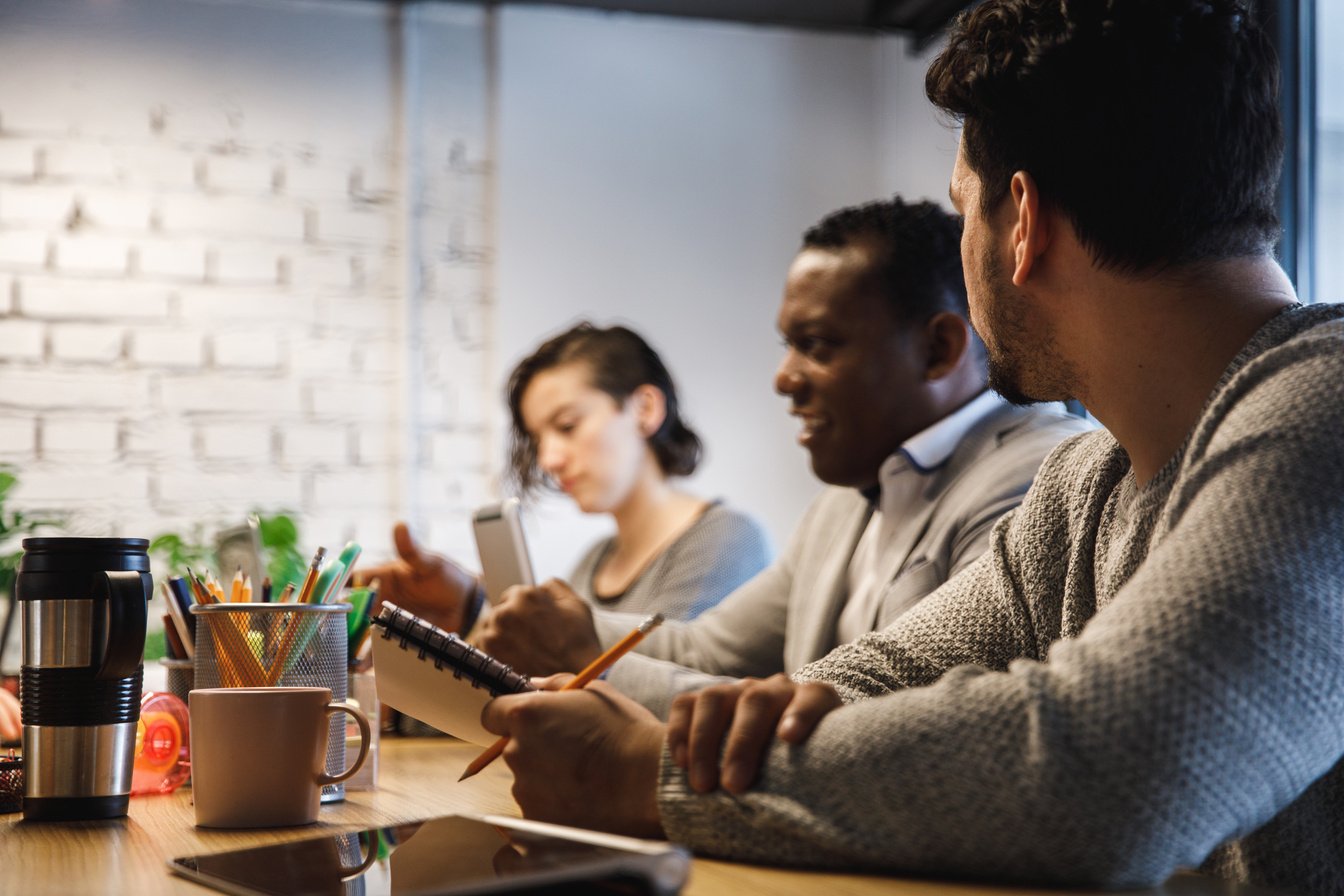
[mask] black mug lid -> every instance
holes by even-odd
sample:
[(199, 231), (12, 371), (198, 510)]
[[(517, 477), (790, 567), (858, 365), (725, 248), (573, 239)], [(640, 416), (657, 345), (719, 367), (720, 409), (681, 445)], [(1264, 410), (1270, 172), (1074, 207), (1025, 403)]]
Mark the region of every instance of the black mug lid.
[(23, 539), (22, 544), (24, 552), (19, 569), (19, 573), (102, 571), (135, 571), (148, 572), (150, 568), (148, 553), (149, 540), (142, 538), (88, 537), (36, 537)]

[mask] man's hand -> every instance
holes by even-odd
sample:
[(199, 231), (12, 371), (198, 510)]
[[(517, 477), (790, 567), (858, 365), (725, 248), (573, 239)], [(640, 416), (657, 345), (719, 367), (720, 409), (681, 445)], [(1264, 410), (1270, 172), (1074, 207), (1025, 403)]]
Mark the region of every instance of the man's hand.
[[(832, 686), (819, 683), (797, 683), (780, 673), (765, 680), (745, 679), (728, 684), (713, 685), (700, 691), (677, 695), (669, 712), (667, 740), (673, 762), (687, 771), (692, 790), (705, 794), (720, 786), (732, 794), (742, 794), (754, 784), (773, 735), (792, 744), (804, 743), (824, 716), (843, 704)], [(722, 777), (719, 768), (720, 747), (726, 734), (727, 740), (723, 755)]]
[(481, 716), (485, 729), (511, 738), (502, 755), (514, 775), (513, 796), (527, 818), (644, 837), (663, 837), (656, 801), (657, 780), (665, 727), (646, 709), (600, 681), (572, 691), (557, 691), (572, 675), (554, 676), (541, 683), (544, 691), (500, 697), (488, 702)]
[(380, 581), (377, 604), (370, 611), (376, 614), (384, 598), (450, 632), (458, 631), (469, 608), (468, 603), (477, 588), (477, 578), (443, 556), (422, 551), (412, 538), (406, 523), (395, 524), (393, 535), (399, 559), (379, 566), (358, 568), (358, 580), (366, 583), (377, 577)]
[(16, 741), (20, 739), (22, 732), (20, 702), (7, 690), (0, 688), (0, 740), (7, 741)]
[(547, 675), (578, 672), (601, 653), (590, 606), (562, 581), (551, 579), (539, 586), (515, 586), (505, 591), (501, 600), (476, 627), (470, 640), (493, 657), (529, 675)]

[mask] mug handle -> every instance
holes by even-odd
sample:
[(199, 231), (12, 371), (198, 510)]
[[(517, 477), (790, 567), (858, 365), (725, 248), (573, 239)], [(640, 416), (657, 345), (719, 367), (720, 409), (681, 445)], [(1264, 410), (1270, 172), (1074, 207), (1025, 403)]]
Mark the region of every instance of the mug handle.
[(109, 624), (101, 664), (95, 677), (101, 680), (123, 678), (133, 675), (142, 662), (147, 624), (147, 601), (152, 593), (152, 580), (147, 573), (132, 571), (104, 571)]
[(367, 855), (358, 867), (352, 868), (342, 866), (341, 870), (344, 875), (341, 879), (342, 883), (358, 879), (371, 867), (378, 856), (380, 831), (375, 828), (370, 830)]
[(343, 712), (352, 716), (360, 728), (361, 738), (360, 752), (355, 761), (338, 775), (331, 775), (323, 774), (318, 776), (317, 781), (322, 786), (338, 783), (348, 779), (358, 772), (367, 756), (371, 740), (371, 734), (370, 723), (362, 711), (350, 704), (342, 702), (334, 702), (326, 705), (324, 712), (329, 716), (336, 712)]

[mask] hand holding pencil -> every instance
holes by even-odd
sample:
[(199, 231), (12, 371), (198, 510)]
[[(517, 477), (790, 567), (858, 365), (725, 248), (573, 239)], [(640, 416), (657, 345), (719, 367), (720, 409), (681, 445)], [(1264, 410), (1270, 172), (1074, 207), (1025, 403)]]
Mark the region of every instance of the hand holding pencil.
[[(639, 643), (647, 633), (662, 623), (664, 616), (656, 613), (644, 620), (640, 625), (595, 659), (562, 687), (562, 691), (580, 689), (606, 671), (622, 656)], [(464, 780), (476, 774), (501, 755), (510, 738), (506, 735), (501, 737), (468, 765), (458, 781)]]

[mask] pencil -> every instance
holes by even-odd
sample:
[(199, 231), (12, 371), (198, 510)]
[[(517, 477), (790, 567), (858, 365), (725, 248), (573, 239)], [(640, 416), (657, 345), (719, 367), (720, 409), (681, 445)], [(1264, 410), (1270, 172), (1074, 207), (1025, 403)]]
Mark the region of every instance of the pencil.
[[(559, 690), (572, 690), (581, 688), (603, 673), (621, 657), (639, 643), (647, 633), (663, 622), (663, 614), (655, 613), (594, 660)], [(501, 737), (472, 761), (459, 778), (459, 782), (473, 776), (501, 755), (510, 737), (506, 735)]]
[(297, 602), (306, 603), (310, 601), (319, 575), (320, 568), (326, 555), (326, 547), (318, 547), (313, 557), (304, 580), (298, 592)]

